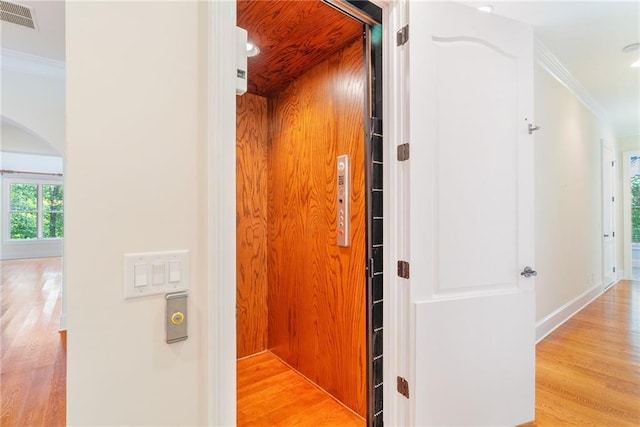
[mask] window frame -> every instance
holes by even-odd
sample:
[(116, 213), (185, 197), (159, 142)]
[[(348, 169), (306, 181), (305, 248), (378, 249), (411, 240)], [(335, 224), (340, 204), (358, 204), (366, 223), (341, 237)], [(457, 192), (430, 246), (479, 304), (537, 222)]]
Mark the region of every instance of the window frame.
[[(64, 240), (64, 225), (63, 228), (63, 237), (43, 237), (43, 215), (49, 211), (44, 212), (43, 193), (43, 185), (58, 185), (62, 186), (63, 192), (63, 200), (61, 213), (64, 221), (65, 204), (64, 199), (64, 180), (60, 177), (39, 177), (20, 176), (22, 177), (3, 178), (3, 200), (2, 213), (3, 218), (2, 223), (3, 227), (2, 238), (5, 244), (35, 244), (45, 242), (56, 242)], [(11, 209), (11, 186), (15, 184), (37, 185), (37, 237), (30, 239), (11, 239), (11, 215), (13, 212)]]

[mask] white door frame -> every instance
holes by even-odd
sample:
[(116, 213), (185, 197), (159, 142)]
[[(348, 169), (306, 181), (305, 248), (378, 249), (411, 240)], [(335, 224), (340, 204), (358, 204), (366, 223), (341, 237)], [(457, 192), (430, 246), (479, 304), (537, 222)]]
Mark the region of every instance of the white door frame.
[[(208, 424), (213, 425), (234, 425), (236, 420), (236, 327), (235, 316), (236, 278), (235, 147), (236, 128), (235, 93), (235, 44), (228, 42), (228, 38), (235, 33), (236, 19), (236, 1), (212, 1), (202, 4), (207, 31), (208, 55), (206, 62), (207, 82), (206, 98), (200, 101), (207, 127), (207, 247), (201, 249), (207, 254), (208, 308), (208, 369), (207, 390)], [(408, 132), (408, 96), (403, 90), (407, 84), (408, 54), (395, 46), (395, 30), (403, 26), (407, 16), (407, 5), (405, 0), (392, 1), (375, 0), (371, 1), (383, 9), (384, 46), (386, 50), (384, 57), (384, 119), (385, 132), (384, 183), (385, 192), (384, 205), (385, 224), (384, 327), (385, 331), (384, 348), (384, 422), (390, 425), (406, 425), (409, 407), (404, 398), (395, 392), (395, 377), (409, 368), (400, 360), (408, 360), (408, 342), (405, 334), (408, 329), (403, 319), (408, 310), (408, 296), (399, 292), (399, 280), (395, 274), (395, 262), (408, 252), (407, 218), (408, 194), (407, 190), (408, 166), (398, 166), (395, 157), (396, 148)]]
[(623, 262), (624, 274), (624, 278), (630, 280), (632, 276), (632, 233), (631, 210), (631, 188), (629, 180), (630, 170), (630, 161), (632, 156), (640, 156), (640, 150), (635, 150), (631, 151), (626, 151), (622, 153), (622, 176), (621, 187), (623, 202), (623, 251), (624, 257)]
[(207, 255), (208, 307), (207, 368), (208, 399), (207, 404), (209, 425), (236, 425), (236, 331), (235, 308), (236, 261), (235, 256), (236, 239), (235, 209), (236, 203), (235, 184), (236, 180), (235, 169), (235, 79), (236, 69), (234, 44), (227, 41), (235, 34), (236, 18), (236, 2), (211, 1), (207, 3), (208, 53), (206, 70), (208, 79), (204, 109), (206, 115), (207, 133), (207, 174), (206, 178), (207, 196), (207, 246), (204, 251)]
[[(615, 203), (610, 200), (605, 200), (605, 195), (609, 193), (605, 190), (606, 181), (605, 176), (609, 173), (609, 191), (614, 198), (616, 193), (615, 176), (615, 151), (614, 147), (610, 146), (607, 140), (601, 139), (601, 170), (602, 218), (601, 238), (602, 256), (602, 292), (617, 282), (619, 273), (617, 267), (612, 279), (609, 283), (606, 279), (608, 276), (605, 270), (606, 264), (606, 252), (605, 248), (606, 244), (604, 234), (608, 231), (613, 233), (611, 246), (612, 245), (611, 263), (614, 268), (616, 267), (616, 241), (615, 237), (616, 223), (615, 214), (616, 212)], [(607, 230), (605, 223), (607, 209), (611, 210), (609, 214), (611, 218), (611, 230)], [(608, 149), (612, 158), (605, 163), (605, 154)], [(610, 160), (614, 162), (613, 165), (609, 165)]]

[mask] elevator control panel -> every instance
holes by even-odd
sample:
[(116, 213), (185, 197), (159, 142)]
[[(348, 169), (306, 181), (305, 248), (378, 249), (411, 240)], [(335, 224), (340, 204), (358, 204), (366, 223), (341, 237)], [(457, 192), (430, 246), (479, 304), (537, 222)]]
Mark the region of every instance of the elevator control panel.
[(349, 247), (350, 204), (350, 159), (348, 155), (341, 155), (337, 157), (337, 245), (343, 247)]
[(187, 300), (188, 296), (187, 292), (176, 292), (176, 293), (165, 294), (166, 302), (166, 342), (169, 344), (185, 340), (188, 338), (187, 323)]

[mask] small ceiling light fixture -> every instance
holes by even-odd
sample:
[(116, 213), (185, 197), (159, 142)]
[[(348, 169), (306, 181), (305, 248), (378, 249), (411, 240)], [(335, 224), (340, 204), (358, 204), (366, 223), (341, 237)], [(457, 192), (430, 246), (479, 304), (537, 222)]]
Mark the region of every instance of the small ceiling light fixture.
[(493, 7), (492, 5), (484, 5), (482, 6), (477, 7), (477, 8), (478, 11), (486, 13), (492, 13), (494, 8)]
[(248, 41), (246, 45), (247, 55), (248, 57), (252, 57), (256, 56), (260, 53), (260, 49), (254, 44), (249, 42)]

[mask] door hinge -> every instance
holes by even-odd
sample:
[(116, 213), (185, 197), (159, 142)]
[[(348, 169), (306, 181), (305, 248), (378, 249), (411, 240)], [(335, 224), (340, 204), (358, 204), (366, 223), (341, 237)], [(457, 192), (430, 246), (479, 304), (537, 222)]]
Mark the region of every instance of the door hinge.
[(615, 198), (613, 195), (611, 199), (613, 203), (614, 201), (615, 203)]
[(373, 258), (369, 258), (368, 261), (367, 269), (368, 271), (368, 276), (369, 278), (373, 278)]
[(397, 264), (397, 272), (398, 276), (402, 278), (409, 279), (410, 275), (410, 266), (409, 262), (405, 261), (398, 261)]
[(615, 232), (612, 232), (612, 237), (616, 238), (615, 237)]
[(614, 167), (615, 163), (615, 161), (612, 161), (611, 164), (612, 167)]
[(409, 386), (408, 382), (405, 378), (398, 376), (397, 379), (397, 389), (398, 393), (399, 393), (408, 399), (409, 399)]
[(616, 270), (616, 267), (613, 267), (613, 271), (615, 274)]
[(410, 147), (409, 143), (405, 143), (400, 145), (397, 147), (397, 160), (400, 161), (405, 161), (409, 159), (410, 155)]
[(397, 46), (401, 46), (407, 43), (409, 39), (409, 25), (407, 24), (399, 30), (397, 32)]

